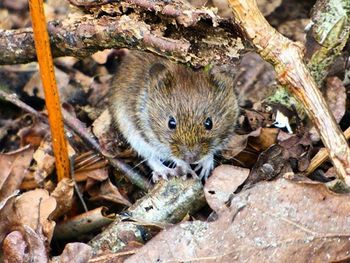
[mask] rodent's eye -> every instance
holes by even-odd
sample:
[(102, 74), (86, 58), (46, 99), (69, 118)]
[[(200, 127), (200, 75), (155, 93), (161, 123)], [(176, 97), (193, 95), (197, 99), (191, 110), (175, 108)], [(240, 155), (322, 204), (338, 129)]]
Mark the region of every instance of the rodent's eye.
[(176, 121), (174, 117), (170, 117), (168, 123), (169, 130), (170, 129), (172, 130), (176, 128)]
[(211, 130), (213, 126), (213, 123), (210, 117), (209, 117), (205, 120), (204, 125), (205, 129), (207, 130)]

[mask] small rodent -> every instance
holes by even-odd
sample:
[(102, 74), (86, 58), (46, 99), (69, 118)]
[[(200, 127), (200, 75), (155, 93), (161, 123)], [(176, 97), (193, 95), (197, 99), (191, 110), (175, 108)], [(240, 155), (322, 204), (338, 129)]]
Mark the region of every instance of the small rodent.
[[(157, 181), (161, 177), (165, 179), (169, 176), (174, 176), (190, 174), (197, 179), (196, 171), (201, 169), (199, 178), (207, 179), (214, 166), (214, 154), (221, 149), (230, 137), (234, 135), (234, 130), (238, 116), (238, 102), (235, 94), (233, 78), (220, 73), (207, 73), (202, 70), (195, 71), (183, 65), (174, 63), (155, 55), (146, 52), (134, 51), (127, 51), (113, 79), (111, 92), (109, 109), (116, 126), (137, 153), (147, 160), (148, 164), (153, 171), (152, 175), (153, 181)], [(176, 168), (170, 168), (164, 165), (164, 160), (176, 164)], [(195, 170), (191, 168), (190, 164), (196, 164)]]

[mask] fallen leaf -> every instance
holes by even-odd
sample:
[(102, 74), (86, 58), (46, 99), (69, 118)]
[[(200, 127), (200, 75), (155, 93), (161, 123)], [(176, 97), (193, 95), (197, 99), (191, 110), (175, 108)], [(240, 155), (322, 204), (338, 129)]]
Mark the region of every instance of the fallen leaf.
[(3, 262), (6, 263), (16, 263), (29, 262), (28, 257), (29, 259), (28, 250), (28, 246), (25, 240), (25, 238), (20, 231), (14, 231), (9, 234), (6, 237), (3, 242), (2, 250), (3, 254)]
[(247, 145), (248, 139), (250, 137), (257, 137), (259, 136), (261, 132), (261, 128), (244, 135), (234, 135), (230, 140), (225, 146), (221, 153), (225, 159), (231, 159), (237, 155), (245, 149)]
[(63, 263), (72, 263), (70, 262), (79, 263), (83, 263), (88, 262), (88, 261), (92, 256), (92, 248), (88, 245), (83, 243), (79, 243), (78, 242), (74, 243), (68, 243), (65, 247), (62, 253), (59, 258), (56, 262)]
[(244, 188), (250, 187), (258, 182), (266, 180), (271, 180), (282, 174), (286, 172), (290, 172), (291, 170), (288, 158), (289, 157), (287, 151), (281, 145), (275, 144), (260, 154), (258, 159), (254, 166), (253, 166), (244, 186)]
[[(26, 84), (23, 89), (24, 93), (25, 91), (29, 96), (36, 97), (43, 99), (45, 98), (44, 91), (42, 86), (41, 77), (39, 72), (36, 72), (32, 77)], [(60, 98), (62, 102), (66, 100), (69, 95), (68, 91), (66, 92), (67, 87), (69, 82), (69, 75), (55, 67), (54, 72), (55, 70), (55, 75), (58, 86), (58, 87), (60, 94)]]
[(347, 99), (346, 89), (343, 84), (342, 80), (341, 80), (337, 77), (329, 77), (328, 79), (327, 77), (326, 88), (326, 93), (325, 97), (333, 115), (338, 123), (339, 123), (342, 117), (344, 116), (346, 108), (346, 97)]
[(34, 152), (33, 159), (37, 162), (34, 166), (34, 171), (33, 175), (36, 183), (39, 185), (47, 178), (47, 176), (53, 172), (55, 168), (55, 159), (53, 155), (52, 147), (52, 143), (51, 142), (47, 140), (43, 140), (40, 145), (38, 149)]
[(129, 200), (121, 194), (116, 186), (111, 183), (109, 179), (105, 180), (107, 181), (102, 182), (98, 188), (96, 187), (93, 188), (88, 190), (88, 192), (91, 196), (90, 200), (93, 201), (101, 200), (105, 200), (113, 202), (119, 204), (123, 204), (127, 206), (131, 206), (131, 204)]
[(292, 259), (295, 263), (308, 262), (332, 262), (345, 260), (349, 258), (350, 243), (349, 218), (350, 208), (349, 195), (341, 195), (330, 192), (323, 184), (307, 183), (299, 183), (282, 178), (275, 181), (263, 182), (233, 196), (230, 208), (222, 210), (217, 221), (211, 223), (198, 221), (182, 223), (161, 232), (133, 255), (124, 262), (185, 262), (190, 261), (205, 262), (288, 262)]
[(35, 118), (33, 118), (33, 122), (30, 126), (26, 127), (23, 128), (18, 131), (18, 136), (20, 137), (21, 145), (22, 146), (28, 145), (29, 144), (35, 148), (38, 148), (44, 138), (48, 136), (50, 133), (49, 126)]
[(232, 194), (236, 191), (239, 186), (244, 183), (249, 174), (249, 169), (228, 165), (221, 165), (214, 169), (212, 174), (206, 182), (204, 186), (204, 192), (206, 200), (211, 208), (216, 212), (222, 209), (227, 209), (227, 202)]
[(43, 263), (47, 263), (48, 261), (48, 253), (47, 249), (45, 245), (47, 240), (45, 236), (41, 233), (40, 228), (37, 229), (37, 232), (33, 230), (33, 229), (26, 225), (22, 226), (24, 227), (25, 238), (28, 244), (29, 250), (29, 258), (28, 262)]
[(4, 199), (10, 195), (14, 191), (19, 188), (22, 181), (26, 174), (28, 168), (32, 159), (33, 154), (33, 150), (30, 146), (26, 146), (16, 151), (4, 154), (0, 154), (0, 201)]
[(57, 185), (55, 189), (51, 194), (50, 196), (56, 199), (57, 206), (53, 213), (52, 212), (51, 217), (52, 219), (56, 219), (63, 215), (65, 215), (72, 207), (74, 200), (74, 183), (72, 179), (68, 178), (63, 178)]
[(55, 198), (49, 196), (48, 191), (41, 189), (37, 189), (30, 191), (24, 193), (15, 200), (13, 213), (17, 214), (16, 215), (16, 219), (11, 222), (17, 221), (15, 222), (19, 225), (24, 225), (29, 227), (32, 229), (38, 229), (42, 226), (44, 233), (48, 240), (51, 240), (55, 224), (55, 222), (48, 219), (51, 214), (56, 208), (56, 202)]
[(253, 137), (253, 136), (249, 138), (249, 146), (250, 146), (258, 152), (263, 151), (267, 149), (272, 145), (276, 143), (278, 134), (279, 134), (280, 129), (276, 128), (261, 128), (261, 131), (258, 137)]

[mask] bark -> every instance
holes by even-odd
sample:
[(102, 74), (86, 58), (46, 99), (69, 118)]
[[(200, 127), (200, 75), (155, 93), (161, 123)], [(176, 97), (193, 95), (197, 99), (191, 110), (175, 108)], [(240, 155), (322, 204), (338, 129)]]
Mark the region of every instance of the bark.
[[(110, 48), (120, 48), (125, 47), (151, 51), (174, 59), (183, 62), (189, 62), (195, 66), (202, 66), (217, 61), (221, 63), (227, 63), (234, 57), (238, 57), (238, 52), (244, 47), (237, 35), (237, 27), (232, 26), (233, 24), (216, 16), (212, 10), (207, 8), (195, 9), (190, 6), (177, 1), (168, 2), (162, 1), (129, 0), (128, 2), (107, 4), (87, 9), (85, 15), (71, 14), (63, 21), (52, 21), (48, 23), (48, 27), (53, 56), (73, 56), (81, 58), (88, 56), (99, 50)], [(16, 30), (0, 30), (0, 50), (4, 50), (0, 55), (0, 64), (14, 64), (30, 62), (36, 60), (32, 30), (29, 28)]]

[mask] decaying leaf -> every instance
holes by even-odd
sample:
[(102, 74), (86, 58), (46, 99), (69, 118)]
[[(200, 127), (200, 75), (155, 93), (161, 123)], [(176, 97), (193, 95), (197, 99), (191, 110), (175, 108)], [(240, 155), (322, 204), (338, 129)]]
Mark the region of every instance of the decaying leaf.
[(3, 242), (2, 250), (4, 263), (17, 263), (28, 262), (28, 256), (29, 258), (28, 251), (28, 246), (26, 242), (24, 237), (20, 231), (14, 231), (9, 234), (6, 237)]
[(51, 194), (51, 197), (55, 198), (57, 203), (57, 206), (53, 213), (51, 214), (51, 218), (55, 219), (67, 213), (71, 208), (73, 204), (74, 198), (74, 184), (73, 180), (68, 178), (63, 178), (57, 185), (55, 189)]
[(233, 196), (230, 207), (220, 213), (217, 221), (211, 223), (198, 221), (182, 223), (160, 233), (125, 262), (184, 262), (188, 261), (203, 262), (289, 262), (292, 258), (294, 262), (331, 262), (344, 260), (349, 258), (350, 244), (349, 218), (350, 208), (349, 195), (340, 195), (330, 192), (324, 185), (304, 182), (300, 183), (281, 178), (276, 181), (264, 182)]
[(247, 169), (230, 165), (221, 165), (215, 169), (205, 184), (204, 189), (205, 197), (207, 202), (212, 209), (217, 212), (223, 209), (227, 209), (227, 203), (231, 196), (244, 181), (245, 181), (249, 174), (249, 169)]
[[(47, 262), (48, 253), (46, 250), (46, 246), (51, 240), (55, 224), (56, 223), (47, 219), (56, 206), (56, 202), (54, 198), (50, 197), (47, 191), (38, 188), (37, 190), (29, 191), (17, 197), (10, 198), (2, 208), (0, 212), (0, 243), (4, 242), (4, 249), (7, 249), (5, 256), (9, 258), (12, 257), (25, 260), (20, 262)], [(6, 262), (14, 262), (10, 260)], [(16, 251), (11, 250), (16, 249)]]
[(27, 146), (16, 151), (4, 154), (0, 154), (0, 201), (4, 199), (10, 195), (14, 191), (19, 188), (22, 181), (25, 176), (33, 156), (33, 149)]
[(111, 183), (109, 179), (107, 179), (98, 186), (93, 188), (88, 191), (91, 196), (90, 200), (92, 201), (101, 200), (105, 200), (120, 204), (125, 204), (123, 205), (129, 206), (131, 205), (130, 201), (120, 193), (118, 189), (115, 185)]
[(45, 235), (50, 241), (52, 236), (55, 224), (56, 223), (47, 219), (56, 208), (56, 202), (55, 198), (49, 196), (48, 191), (41, 189), (37, 189), (30, 191), (24, 193), (15, 200), (13, 213), (17, 214), (16, 215), (16, 220), (19, 225), (25, 225), (31, 228), (36, 230), (42, 226)]
[(288, 154), (286, 150), (278, 144), (272, 146), (265, 151), (260, 154), (258, 159), (251, 171), (245, 183), (244, 187), (247, 188), (256, 183), (265, 180), (272, 180), (278, 176), (291, 171), (290, 165), (288, 159)]
[(53, 263), (55, 262), (60, 263), (72, 263), (70, 262), (79, 263), (83, 263), (88, 262), (88, 261), (92, 256), (92, 251), (91, 247), (83, 243), (79, 243), (77, 242), (75, 243), (68, 243), (65, 247), (61, 255), (53, 260)]
[(223, 157), (227, 159), (230, 159), (234, 157), (244, 150), (247, 146), (248, 138), (252, 136), (254, 137), (258, 137), (261, 133), (261, 129), (256, 129), (258, 130), (253, 131), (248, 134), (242, 135), (237, 135), (233, 136), (229, 142), (225, 145), (225, 149), (222, 152)]

